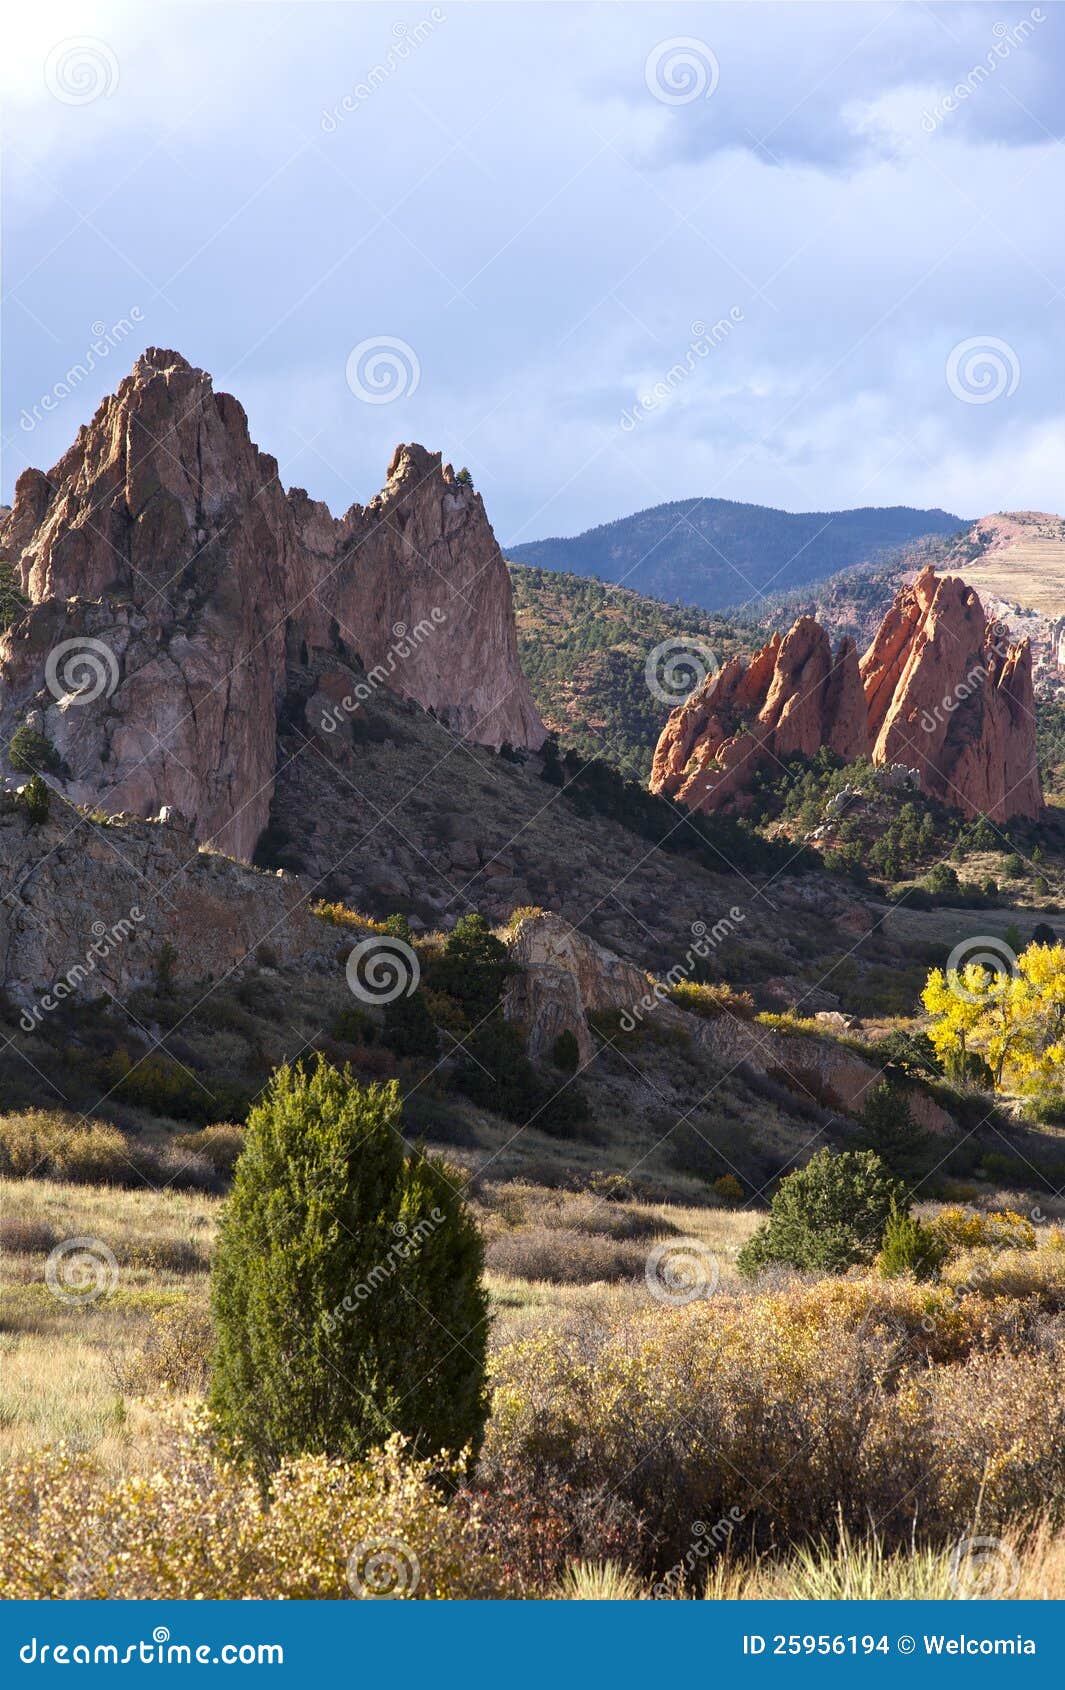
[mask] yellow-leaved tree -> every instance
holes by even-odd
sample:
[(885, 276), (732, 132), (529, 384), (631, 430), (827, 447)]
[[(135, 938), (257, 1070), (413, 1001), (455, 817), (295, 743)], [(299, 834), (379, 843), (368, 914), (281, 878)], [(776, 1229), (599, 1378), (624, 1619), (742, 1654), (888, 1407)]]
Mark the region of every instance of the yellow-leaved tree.
[(1065, 944), (1032, 944), (1018, 957), (1014, 971), (994, 971), (976, 962), (949, 972), (932, 970), (921, 998), (932, 1019), (928, 1034), (948, 1075), (969, 1078), (978, 1075), (985, 1062), (995, 1088), (1033, 1091), (1065, 1089)]

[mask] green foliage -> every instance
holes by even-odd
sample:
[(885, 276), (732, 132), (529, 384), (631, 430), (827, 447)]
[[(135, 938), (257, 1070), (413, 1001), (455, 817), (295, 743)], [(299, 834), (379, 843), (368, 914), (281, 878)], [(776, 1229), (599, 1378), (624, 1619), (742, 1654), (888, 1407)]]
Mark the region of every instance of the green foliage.
[(442, 1164), (418, 1154), (405, 1155), (400, 1130), (400, 1098), (396, 1085), (359, 1087), (350, 1075), (320, 1061), (315, 1069), (282, 1067), (249, 1119), (246, 1141), (221, 1225), (212, 1281), (212, 1311), (218, 1339), (209, 1401), (217, 1433), (265, 1476), (287, 1457), (303, 1453), (358, 1459), (399, 1431), (419, 1458), (479, 1447), (486, 1416), (485, 1358), (487, 1305), (481, 1282), (483, 1250), (479, 1234)]
[(890, 1171), (912, 1187), (918, 1183), (929, 1170), (933, 1158), (930, 1135), (915, 1122), (906, 1098), (886, 1082), (879, 1082), (868, 1094), (862, 1114), (860, 1140), (863, 1148), (875, 1153)]
[(0, 562), (0, 632), (10, 627), (20, 618), (29, 602), (19, 584), (20, 578), (19, 569), (10, 563)]
[(401, 913), (395, 913), (386, 918), (383, 924), (383, 932), (408, 944), (413, 941), (413, 934), (407, 916)]
[(417, 990), (409, 995), (402, 995), (384, 1007), (382, 1043), (399, 1058), (422, 1059), (429, 1063), (435, 1062), (439, 1054), (439, 1038), (423, 992)]
[[(584, 759), (606, 756), (642, 784), (649, 778), (654, 747), (671, 707), (649, 691), (645, 671), (648, 654), (670, 636), (687, 643), (695, 653), (705, 647), (723, 662), (736, 651), (753, 649), (761, 641), (754, 632), (742, 634), (717, 617), (647, 598), (623, 588), (608, 589), (601, 581), (544, 569), (511, 566), (521, 663), (543, 717), (565, 733), (566, 742)], [(562, 785), (556, 745), (543, 747), (545, 781)]]
[(552, 1064), (559, 1070), (568, 1073), (575, 1073), (579, 1065), (580, 1057), (579, 1045), (575, 1034), (569, 1029), (564, 1029), (556, 1038), (552, 1047)]
[(896, 1028), (875, 1043), (874, 1054), (883, 1066), (908, 1077), (934, 1080), (942, 1078), (943, 1070), (933, 1045), (926, 1033), (913, 1033)]
[(923, 1224), (919, 1219), (893, 1204), (887, 1219), (878, 1264), (882, 1278), (896, 1278), (908, 1273), (918, 1280), (936, 1280), (950, 1252), (950, 1244), (932, 1228)]
[(768, 1218), (738, 1254), (737, 1265), (740, 1274), (749, 1277), (777, 1262), (817, 1273), (842, 1273), (852, 1265), (871, 1262), (877, 1254), (893, 1204), (906, 1202), (901, 1187), (877, 1155), (868, 1150), (836, 1154), (824, 1148), (803, 1168), (783, 1178), (773, 1197)]
[(489, 1015), (500, 1001), (504, 984), (512, 966), (506, 946), (493, 934), (482, 916), (472, 913), (459, 919), (447, 938), (442, 956), (435, 958), (427, 972), (427, 984), (436, 992), (442, 992), (461, 1004), (471, 1022), (475, 1023)]
[(34, 773), (20, 795), (21, 806), (27, 818), (32, 825), (41, 825), (49, 820), (51, 800), (51, 790), (40, 774)]
[(58, 776), (64, 773), (65, 767), (62, 759), (47, 736), (22, 723), (14, 732), (8, 746), (8, 760), (13, 770), (32, 775), (50, 773)]
[(571, 1081), (563, 1086), (545, 1083), (525, 1053), (519, 1029), (496, 1015), (474, 1030), (463, 1045), (463, 1058), (455, 1075), (458, 1086), (472, 1101), (520, 1125), (534, 1124), (538, 1130), (561, 1137), (588, 1118), (589, 1110), (584, 1096)]

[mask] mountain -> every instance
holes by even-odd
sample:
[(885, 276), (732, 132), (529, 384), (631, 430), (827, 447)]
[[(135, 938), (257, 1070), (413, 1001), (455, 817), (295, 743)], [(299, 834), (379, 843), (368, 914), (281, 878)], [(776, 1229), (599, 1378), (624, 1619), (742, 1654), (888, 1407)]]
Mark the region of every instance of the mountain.
[(53, 469), (24, 471), (0, 531), (0, 559), (29, 605), (0, 638), (0, 730), (3, 746), (26, 734), (68, 799), (103, 810), (147, 816), (168, 805), (188, 819), (196, 839), (248, 861), (269, 819), (278, 764), (277, 729), (290, 667), (328, 656), (337, 667), (334, 726), (349, 722), (361, 703), (351, 665), (365, 669), (364, 690), (384, 685), (435, 713), (457, 736), (492, 745), (537, 746), (545, 735), (517, 660), (509, 578), (478, 493), (436, 455), (414, 445), (396, 448), (381, 495), (337, 519), (300, 489), (284, 492), (275, 461), (252, 444), (243, 407), (176, 352), (149, 348)]
[[(671, 709), (714, 666), (758, 645), (756, 634), (696, 608), (671, 606), (623, 587), (608, 586), (592, 578), (511, 563), (520, 660), (543, 722), (583, 758), (600, 757), (640, 780), (650, 776), (654, 745)], [(675, 675), (678, 689), (669, 691), (670, 676)]]
[(661, 505), (568, 538), (555, 538), (508, 547), (507, 557), (514, 562), (615, 582), (663, 600), (691, 604), (710, 611), (755, 601), (764, 593), (819, 580), (929, 534), (949, 535), (966, 527), (962, 520), (944, 511), (891, 507), (832, 512), (796, 513), (706, 497)]

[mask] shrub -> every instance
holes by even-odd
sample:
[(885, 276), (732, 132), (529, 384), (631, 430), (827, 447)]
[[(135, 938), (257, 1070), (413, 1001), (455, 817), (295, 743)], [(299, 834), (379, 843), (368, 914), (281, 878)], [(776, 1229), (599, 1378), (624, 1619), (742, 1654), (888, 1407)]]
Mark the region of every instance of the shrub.
[(643, 1275), (647, 1258), (647, 1247), (636, 1243), (559, 1226), (535, 1225), (516, 1229), (493, 1241), (488, 1247), (486, 1259), (490, 1270), (512, 1278), (568, 1284), (584, 1284), (638, 1279)]
[(543, 1081), (525, 1053), (521, 1035), (514, 1025), (495, 1015), (476, 1029), (464, 1043), (464, 1055), (456, 1074), (457, 1084), (474, 1102), (520, 1125), (532, 1124), (545, 1133), (562, 1136), (589, 1116), (585, 1097), (571, 1081), (562, 1087), (550, 1086)]
[(408, 1599), (471, 1599), (517, 1595), (514, 1581), (482, 1546), (478, 1509), (449, 1504), (442, 1493), (440, 1468), (412, 1461), (398, 1439), (354, 1465), (312, 1455), (283, 1464), (265, 1496), (254, 1478), (236, 1466), (211, 1462), (191, 1439), (182, 1437), (151, 1472), (116, 1480), (86, 1455), (51, 1450), (6, 1463), (0, 1481), (0, 1534), (18, 1549), (0, 1567), (1, 1598), (335, 1600), (376, 1594), (366, 1554), (395, 1549), (396, 1584), (384, 1591)]
[(715, 1019), (728, 1015), (751, 1022), (755, 1016), (755, 1004), (749, 993), (736, 991), (726, 984), (700, 984), (690, 981), (683, 981), (669, 988), (668, 996), (679, 1007), (705, 1019)]
[(214, 1331), (206, 1309), (183, 1302), (178, 1305), (159, 1310), (152, 1316), (139, 1350), (117, 1370), (118, 1384), (123, 1391), (133, 1395), (151, 1396), (160, 1391), (171, 1391), (178, 1394), (201, 1394), (208, 1386), (214, 1343)]
[(936, 1279), (950, 1251), (948, 1243), (931, 1227), (925, 1225), (917, 1218), (893, 1205), (885, 1229), (877, 1266), (883, 1278), (894, 1278), (911, 1273), (916, 1280)]
[(742, 1203), (744, 1199), (743, 1187), (739, 1180), (732, 1174), (725, 1174), (713, 1180), (711, 1188), (721, 1203), (729, 1207), (735, 1207)]
[(492, 932), (483, 917), (474, 912), (459, 919), (446, 939), (442, 955), (434, 959), (428, 971), (427, 984), (435, 991), (442, 992), (460, 1003), (469, 1019), (475, 1023), (488, 1016), (500, 1001), (504, 984), (512, 966), (506, 946)]
[(431, 1066), (437, 1059), (439, 1052), (439, 1038), (423, 993), (417, 990), (408, 995), (404, 994), (385, 1005), (382, 1043), (394, 1054), (401, 1059), (421, 1060)]
[(442, 1164), (418, 1154), (404, 1156), (397, 1085), (359, 1087), (347, 1068), (341, 1073), (320, 1061), (314, 1070), (282, 1067), (249, 1119), (246, 1144), (221, 1223), (212, 1283), (212, 1305), (218, 1341), (209, 1402), (222, 1441), (241, 1450), (263, 1474), (298, 1452), (357, 1459), (398, 1431), (418, 1456), (478, 1449), (486, 1412), (484, 1369), (487, 1309), (480, 1279), (484, 1251), (478, 1233)]
[(11, 1216), (0, 1220), (0, 1250), (22, 1255), (47, 1254), (59, 1240), (59, 1235), (49, 1223), (21, 1216)]
[(974, 1212), (959, 1206), (952, 1206), (942, 1210), (930, 1225), (951, 1255), (967, 1249), (1018, 1250), (1035, 1250), (1037, 1246), (1035, 1227), (1030, 1220), (1014, 1211), (991, 1211), (985, 1214)]
[(34, 1177), (68, 1182), (126, 1186), (141, 1184), (158, 1171), (156, 1159), (111, 1124), (85, 1122), (72, 1115), (38, 1110), (0, 1118), (0, 1173), (8, 1177)]
[(671, 1567), (691, 1548), (691, 1521), (728, 1523), (739, 1515), (744, 1546), (757, 1550), (838, 1535), (842, 1527), (864, 1538), (874, 1520), (886, 1543), (910, 1547), (916, 1530), (925, 1542), (955, 1543), (976, 1517), (983, 1533), (997, 1533), (1040, 1508), (1058, 1521), (1065, 1516), (1065, 1378), (1060, 1337), (1030, 1314), (1020, 1321), (1014, 1301), (899, 1280), (829, 1280), (739, 1299), (725, 1293), (676, 1309), (596, 1311), (596, 1320), (551, 1333), (540, 1331), (502, 1347), (494, 1361), (495, 1405), (484, 1452), (484, 1483), (533, 1493), (570, 1487), (593, 1517), (604, 1490), (630, 1510), (631, 1535), (625, 1559), (649, 1571)]
[(42, 772), (61, 776), (66, 770), (62, 759), (46, 735), (22, 723), (14, 732), (8, 747), (8, 760), (13, 770), (33, 776), (39, 776)]
[(579, 1045), (575, 1034), (569, 1029), (564, 1029), (556, 1038), (552, 1047), (552, 1062), (554, 1067), (565, 1073), (575, 1073), (579, 1065), (580, 1059)]
[(873, 1047), (873, 1054), (882, 1066), (894, 1069), (909, 1077), (936, 1079), (942, 1078), (942, 1068), (933, 1045), (927, 1034), (907, 1032), (901, 1029), (896, 1029), (877, 1041)]
[(769, 1217), (741, 1250), (736, 1264), (742, 1275), (751, 1276), (772, 1263), (783, 1263), (819, 1273), (841, 1273), (854, 1264), (871, 1262), (877, 1253), (893, 1203), (904, 1201), (902, 1189), (877, 1155), (867, 1150), (834, 1154), (826, 1148), (815, 1155), (805, 1167), (783, 1178), (772, 1199)]
[(31, 825), (42, 825), (49, 820), (51, 801), (51, 790), (40, 774), (34, 773), (21, 793), (19, 801), (24, 812)]
[(219, 1176), (225, 1179), (230, 1178), (245, 1142), (245, 1128), (231, 1123), (220, 1123), (192, 1132), (178, 1135), (175, 1141), (177, 1147), (207, 1161)]
[(378, 1034), (378, 1025), (367, 1012), (353, 1004), (342, 1009), (329, 1028), (329, 1036), (334, 1040), (355, 1045), (361, 1044), (370, 1045), (376, 1041)]

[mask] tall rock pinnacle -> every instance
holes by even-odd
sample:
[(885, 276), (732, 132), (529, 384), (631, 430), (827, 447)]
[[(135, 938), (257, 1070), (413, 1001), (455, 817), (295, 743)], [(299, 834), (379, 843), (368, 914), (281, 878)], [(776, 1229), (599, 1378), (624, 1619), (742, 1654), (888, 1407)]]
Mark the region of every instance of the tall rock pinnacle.
[(188, 816), (197, 837), (236, 857), (249, 858), (268, 816), (275, 772), (277, 711), (285, 689), (286, 666), (324, 648), (381, 671), (389, 688), (430, 708), (458, 734), (491, 745), (538, 746), (545, 735), (518, 664), (509, 578), (478, 494), (417, 445), (397, 449), (384, 490), (366, 507), (354, 506), (338, 521), (299, 490), (285, 494), (275, 461), (252, 444), (243, 407), (176, 352), (148, 349), (52, 471), (25, 471), (0, 536), (0, 555), (17, 566), (30, 609), (0, 640), (0, 733), (4, 747), (22, 722), (38, 728), (52, 744), (68, 797), (107, 810), (151, 814), (167, 803)]

